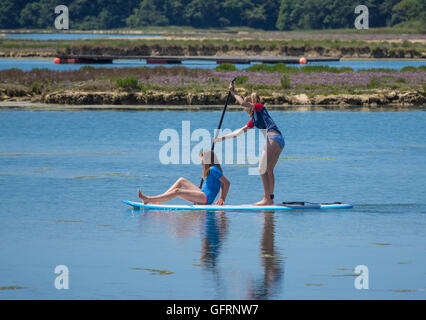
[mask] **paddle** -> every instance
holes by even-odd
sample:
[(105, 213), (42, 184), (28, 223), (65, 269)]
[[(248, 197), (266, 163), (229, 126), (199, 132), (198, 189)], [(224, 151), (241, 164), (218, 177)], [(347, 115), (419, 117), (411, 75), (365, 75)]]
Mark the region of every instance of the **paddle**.
[[(227, 107), (229, 100), (231, 96), (231, 92), (229, 89), (228, 93), (222, 114), (220, 120), (217, 131), (216, 132), (215, 139), (218, 137), (219, 131), (221, 128), (224, 117)], [(203, 185), (204, 181), (204, 178), (201, 178), (201, 180), (199, 188), (201, 189)], [(211, 149), (213, 152), (215, 146), (214, 139), (213, 140)], [(232, 83), (234, 83), (236, 79), (235, 77), (232, 81)], [(214, 157), (212, 153), (212, 158), (215, 158)], [(212, 164), (213, 163), (213, 159), (212, 160)]]

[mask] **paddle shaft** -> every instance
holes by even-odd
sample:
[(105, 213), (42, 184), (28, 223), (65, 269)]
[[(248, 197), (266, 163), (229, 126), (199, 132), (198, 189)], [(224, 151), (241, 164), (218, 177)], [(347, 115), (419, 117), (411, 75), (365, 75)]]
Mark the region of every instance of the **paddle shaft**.
[[(231, 96), (231, 92), (229, 89), (225, 104), (219, 123), (215, 136), (215, 140), (218, 137), (219, 131), (221, 128), (224, 117), (227, 107), (229, 101)], [(201, 189), (203, 185), (204, 181), (204, 178), (201, 178), (201, 179), (199, 187)], [(211, 150), (213, 151), (215, 146), (214, 139), (213, 140)], [(232, 81), (232, 84), (236, 79), (235, 77)]]

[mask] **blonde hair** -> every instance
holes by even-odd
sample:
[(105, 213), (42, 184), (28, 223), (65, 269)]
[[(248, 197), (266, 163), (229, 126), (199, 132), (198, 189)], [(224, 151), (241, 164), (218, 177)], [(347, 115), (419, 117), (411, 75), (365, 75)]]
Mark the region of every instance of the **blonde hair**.
[(215, 153), (211, 150), (205, 150), (200, 153), (200, 155), (203, 160), (202, 178), (204, 179), (208, 177), (210, 168), (214, 165), (218, 167), (221, 172), (223, 172), (223, 171), (220, 165), (217, 157)]
[[(256, 103), (260, 103), (260, 98), (255, 91), (248, 96), (247, 95), (244, 99), (245, 102), (253, 103), (252, 104)], [(252, 109), (249, 111), (250, 116), (252, 117), (254, 112), (254, 108), (250, 108)]]
[(254, 92), (244, 98), (244, 101), (249, 102), (253, 104), (255, 103), (259, 103), (260, 101), (260, 97), (256, 94), (258, 93)]
[(253, 93), (252, 92), (250, 96), (251, 100), (251, 103), (260, 103), (260, 97), (256, 94), (258, 93), (254, 92)]

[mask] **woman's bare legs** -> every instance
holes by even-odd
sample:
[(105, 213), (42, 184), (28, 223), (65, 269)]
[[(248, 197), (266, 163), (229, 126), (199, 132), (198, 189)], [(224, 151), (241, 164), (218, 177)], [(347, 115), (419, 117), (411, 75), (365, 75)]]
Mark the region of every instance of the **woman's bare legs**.
[[(279, 159), (279, 157), (283, 149), (284, 148), (278, 147), (280, 148), (276, 150), (277, 154), (274, 155), (272, 160), (270, 164), (270, 166), (272, 169), (269, 173), (270, 186), (271, 194), (274, 194), (275, 179), (273, 171)], [(272, 142), (276, 144), (279, 146), (279, 144), (275, 141)]]
[(267, 139), (266, 144), (261, 156), (259, 168), (261, 178), (264, 190), (264, 199), (254, 204), (255, 205), (270, 205), (274, 203), (273, 199), (270, 198), (270, 195), (274, 194), (274, 188), (275, 180), (273, 171), (275, 166), (278, 161), (282, 149), (278, 143), (272, 139)]
[[(200, 189), (188, 180), (182, 177), (177, 180), (176, 181), (167, 191), (160, 195), (162, 196), (167, 194), (171, 192), (172, 190), (177, 189), (184, 188), (188, 190), (196, 190), (200, 191)], [(151, 202), (158, 203), (162, 203), (159, 201), (149, 201)]]
[(150, 202), (160, 203), (164, 202), (169, 201), (177, 197), (179, 197), (190, 202), (200, 204), (206, 204), (206, 196), (203, 192), (195, 190), (174, 189), (169, 192), (167, 192), (161, 195), (155, 196), (147, 196), (143, 194), (139, 189), (138, 191), (138, 195), (141, 200), (146, 204)]
[(194, 203), (205, 204), (206, 200), (206, 196), (200, 189), (185, 178), (179, 178), (165, 193), (155, 196), (147, 196), (143, 194), (139, 189), (138, 191), (138, 195), (141, 200), (146, 204), (150, 202), (159, 203), (172, 200), (177, 197), (183, 198), (183, 199)]
[(173, 190), (174, 189), (178, 189), (183, 188), (189, 190), (196, 190), (200, 191), (200, 189), (195, 185), (185, 178), (181, 177), (164, 193), (163, 194), (167, 193)]
[(264, 199), (256, 203), (253, 204), (255, 205), (259, 205), (268, 204), (270, 203), (263, 203), (266, 198), (265, 197), (266, 195), (270, 194), (269, 185), (270, 187), (269, 175), (267, 169), (267, 159), (269, 158), (267, 155), (267, 145), (265, 145), (265, 149), (263, 150), (260, 158), (259, 167), (259, 171), (264, 191), (264, 195)]

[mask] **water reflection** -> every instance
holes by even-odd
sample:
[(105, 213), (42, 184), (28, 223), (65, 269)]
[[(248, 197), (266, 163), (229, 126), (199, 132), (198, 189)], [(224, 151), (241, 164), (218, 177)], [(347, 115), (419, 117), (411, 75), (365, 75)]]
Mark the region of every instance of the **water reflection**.
[(204, 236), (202, 237), (201, 250), (201, 262), (203, 267), (210, 268), (215, 268), (222, 244), (228, 231), (228, 223), (225, 212), (221, 211), (221, 212), (208, 211), (205, 213), (204, 226)]
[[(263, 271), (259, 280), (253, 280), (249, 277), (246, 284), (247, 290), (246, 297), (250, 299), (267, 299), (278, 292), (278, 287), (281, 282), (283, 271), (282, 259), (278, 250), (275, 245), (274, 240), (275, 232), (274, 213), (269, 212), (265, 212), (262, 232), (262, 236), (260, 240), (260, 254), (261, 264)], [(201, 256), (202, 266), (206, 268), (210, 268), (216, 281), (220, 281), (221, 277), (216, 267), (219, 254), (226, 235), (228, 234), (228, 220), (224, 211), (220, 212), (206, 212), (205, 216), (204, 233), (202, 240), (202, 251)], [(218, 284), (219, 288), (223, 287), (223, 284)]]
[(139, 231), (143, 233), (152, 233), (163, 232), (172, 237), (182, 239), (187, 238), (198, 232), (202, 223), (205, 213), (204, 211), (183, 210), (177, 211), (151, 210), (136, 210), (134, 213), (140, 212), (139, 223)]
[[(233, 218), (223, 211), (188, 211), (170, 212), (149, 210), (141, 212), (140, 221), (140, 230), (149, 233), (164, 230), (168, 236), (183, 238), (194, 237), (195, 233), (201, 234), (201, 241), (200, 264), (201, 268), (211, 274), (215, 293), (226, 299), (227, 286), (235, 285), (243, 290), (241, 298), (254, 299), (267, 299), (279, 293), (283, 279), (284, 269), (283, 258), (275, 243), (275, 217), (273, 212), (264, 212), (261, 236), (259, 240), (260, 246), (258, 255), (249, 258), (253, 263), (250, 269), (256, 265), (255, 259), (260, 259), (261, 275), (248, 273), (236, 278), (230, 269), (222, 266), (229, 263), (229, 257), (225, 257), (221, 266), (219, 259), (225, 246), (232, 246), (226, 242), (237, 240), (232, 237), (230, 221)], [(244, 238), (251, 236), (244, 233)], [(238, 255), (234, 251), (233, 256)], [(232, 261), (233, 264), (239, 261)]]
[(251, 299), (266, 299), (279, 291), (278, 285), (282, 285), (281, 279), (283, 272), (283, 267), (282, 258), (280, 255), (279, 250), (275, 245), (274, 241), (275, 237), (275, 228), (274, 213), (264, 212), (264, 220), (261, 243), (261, 263), (263, 270), (263, 276), (249, 287), (248, 296)]

